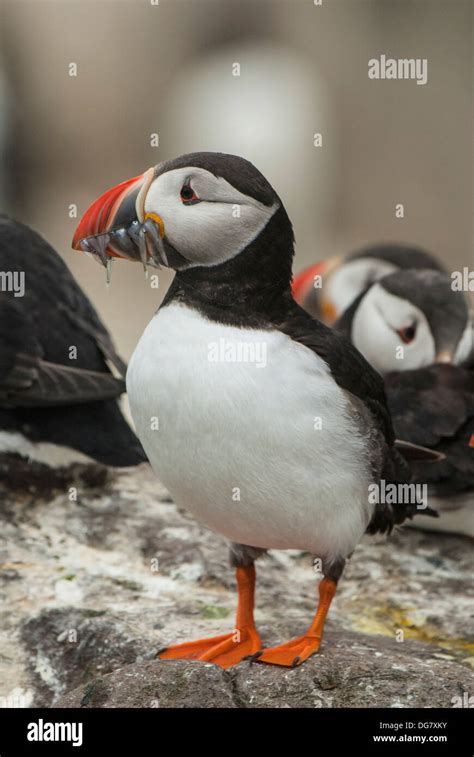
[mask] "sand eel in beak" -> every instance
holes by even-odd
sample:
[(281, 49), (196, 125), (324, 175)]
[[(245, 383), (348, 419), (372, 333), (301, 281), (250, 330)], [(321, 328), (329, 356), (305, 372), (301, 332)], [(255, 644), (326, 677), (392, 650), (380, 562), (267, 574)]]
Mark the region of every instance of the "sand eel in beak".
[[(230, 634), (169, 646), (159, 654), (161, 659), (191, 659), (212, 662), (226, 668), (251, 655), (260, 662), (295, 667), (319, 650), (326, 616), (346, 561), (365, 532), (386, 531), (416, 514), (434, 514), (418, 501), (374, 505), (368, 490), (382, 481), (398, 483), (410, 480), (409, 466), (397, 449), (381, 378), (347, 339), (314, 320), (294, 302), (291, 293), (293, 234), (291, 223), (278, 195), (257, 168), (240, 157), (217, 153), (194, 153), (157, 165), (143, 195), (141, 179), (124, 191), (114, 189), (103, 195), (104, 213), (98, 200), (83, 217), (74, 241), (77, 249), (119, 228), (129, 235), (130, 224), (154, 219), (168, 263), (177, 273), (161, 307), (147, 327), (133, 355), (126, 379), (134, 422), (152, 466), (177, 503), (189, 509), (198, 520), (230, 540), (231, 563), (236, 569), (238, 600), (236, 627)], [(268, 549), (304, 549), (321, 560), (322, 572), (317, 610), (306, 635), (264, 650), (254, 622), (255, 560)], [(120, 246), (108, 241), (105, 254), (121, 255)], [(122, 256), (141, 261), (140, 250), (136, 247)], [(405, 452), (431, 456), (431, 452), (404, 446)], [(164, 263), (159, 247), (147, 254)]]
[(52, 467), (61, 468), (75, 461), (93, 460), (111, 466), (136, 465), (146, 460), (142, 447), (120, 410), (117, 400), (125, 390), (125, 365), (117, 353), (109, 335), (91, 304), (56, 251), (35, 231), (3, 215), (0, 219), (0, 267), (2, 288), (0, 292), (0, 454), (14, 455)]
[(346, 255), (329, 258), (314, 264), (300, 272), (294, 277), (292, 289), (295, 300), (309, 313), (328, 325), (333, 325), (342, 315), (356, 298), (374, 282), (389, 274), (406, 269), (430, 269), (442, 271), (441, 265), (430, 253), (417, 247), (399, 244), (376, 244)]

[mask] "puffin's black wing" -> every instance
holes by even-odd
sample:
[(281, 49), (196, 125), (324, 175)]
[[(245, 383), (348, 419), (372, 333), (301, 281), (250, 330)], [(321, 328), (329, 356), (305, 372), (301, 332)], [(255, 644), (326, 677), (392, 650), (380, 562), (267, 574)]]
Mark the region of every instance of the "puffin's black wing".
[(99, 319), (97, 323), (90, 323), (80, 314), (67, 308), (63, 303), (59, 303), (58, 307), (74, 328), (78, 329), (89, 335), (96, 343), (102, 354), (105, 360), (111, 364), (124, 380), (127, 368), (126, 364), (118, 354), (108, 333), (104, 328)]
[(362, 355), (344, 336), (314, 319), (295, 303), (290, 312), (290, 317), (279, 325), (280, 330), (318, 354), (329, 366), (337, 384), (361, 400), (370, 411), (387, 444), (391, 447), (395, 444), (395, 436), (386, 399), (383, 380)]
[(48, 442), (74, 448), (105, 464), (124, 466), (137, 464), (147, 459), (142, 447), (122, 414), (116, 399), (124, 390), (125, 365), (116, 352), (109, 335), (92, 305), (58, 254), (38, 233), (4, 215), (0, 215), (0, 271), (8, 272), (10, 287), (0, 294), (0, 430), (22, 434), (34, 442)]
[(42, 347), (34, 335), (34, 326), (27, 312), (10, 294), (0, 293), (0, 406), (4, 408), (55, 406), (69, 404), (77, 404), (115, 398), (125, 391), (125, 384), (123, 380), (114, 377), (111, 373), (91, 370), (64, 365), (44, 360)]
[(395, 430), (398, 435), (415, 443), (428, 446), (445, 454), (445, 460), (435, 466), (425, 465), (420, 461), (414, 464), (413, 471), (416, 479), (431, 484), (440, 493), (446, 494), (474, 488), (474, 451), (471, 440), (474, 433), (474, 371), (457, 366), (436, 364), (420, 369), (388, 374), (385, 379), (386, 392)]
[[(24, 295), (15, 297), (13, 292), (6, 292), (7, 296), (18, 304), (30, 318), (34, 328), (33, 332), (42, 348), (47, 361), (91, 370), (108, 371), (107, 362), (115, 366), (118, 373), (124, 378), (126, 366), (117, 353), (110, 337), (94, 308), (56, 251), (38, 233), (5, 215), (0, 215), (0, 270), (24, 276)], [(69, 344), (77, 346), (77, 358), (72, 362), (64, 349), (64, 342), (73, 336), (77, 338)]]
[[(406, 483), (411, 481), (412, 475), (409, 465), (397, 449), (394, 431), (385, 393), (383, 380), (355, 347), (342, 335), (314, 319), (295, 303), (290, 308), (290, 316), (278, 325), (279, 330), (315, 352), (329, 365), (331, 373), (337, 384), (363, 403), (370, 413), (379, 432), (380, 452), (382, 459), (381, 478), (388, 483)], [(437, 515), (430, 508), (420, 509), (414, 504), (400, 502), (398, 503), (376, 505), (373, 517), (367, 529), (369, 533), (390, 531), (395, 524), (399, 524), (416, 514)]]

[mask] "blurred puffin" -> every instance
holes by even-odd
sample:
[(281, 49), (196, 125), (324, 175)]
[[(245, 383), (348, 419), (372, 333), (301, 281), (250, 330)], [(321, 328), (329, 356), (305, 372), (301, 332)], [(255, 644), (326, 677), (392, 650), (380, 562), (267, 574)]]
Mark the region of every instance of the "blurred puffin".
[[(295, 667), (319, 649), (326, 616), (345, 562), (365, 532), (385, 532), (417, 513), (434, 515), (418, 500), (376, 505), (367, 493), (382, 480), (395, 484), (409, 480), (409, 467), (397, 448), (380, 376), (344, 337), (311, 318), (291, 297), (291, 271), (294, 243), (292, 226), (280, 199), (262, 173), (241, 157), (218, 153), (192, 153), (161, 164), (101, 195), (84, 214), (73, 239), (73, 247), (98, 254), (169, 266), (177, 273), (160, 309), (146, 329), (134, 353), (126, 377), (133, 418), (151, 464), (178, 504), (186, 506), (199, 520), (231, 541), (231, 564), (236, 567), (238, 603), (235, 631), (225, 635), (171, 646), (159, 652), (160, 659), (193, 659), (213, 662), (227, 669), (252, 654), (261, 662)], [(307, 634), (264, 651), (253, 619), (256, 558), (269, 549), (301, 548), (321, 560), (324, 576), (319, 585), (319, 604)], [(401, 444), (406, 453), (434, 457), (429, 451)]]
[(2, 475), (7, 477), (15, 458), (61, 470), (77, 463), (97, 462), (112, 466), (131, 466), (147, 460), (143, 448), (121, 413), (117, 399), (125, 390), (125, 365), (116, 352), (109, 335), (91, 304), (55, 250), (35, 231), (1, 214), (0, 219), (0, 373), (0, 454), (2, 458)]
[(416, 481), (429, 484), (431, 502), (441, 515), (437, 521), (417, 521), (417, 525), (428, 529), (460, 533), (474, 536), (474, 366), (469, 365), (472, 354), (472, 325), (466, 300), (462, 292), (453, 291), (451, 278), (448, 274), (433, 270), (406, 270), (389, 275), (373, 284), (355, 300), (335, 325), (385, 378), (385, 389), (396, 435), (402, 438), (441, 451), (446, 459), (436, 466), (415, 462), (412, 469)]
[(431, 269), (441, 271), (442, 267), (433, 255), (418, 247), (400, 244), (382, 243), (366, 247), (344, 256), (336, 256), (319, 262), (298, 273), (294, 278), (292, 288), (294, 298), (306, 311), (327, 325), (332, 325), (347, 309), (360, 293), (364, 291), (374, 282), (387, 275), (407, 268), (414, 269)]
[(434, 270), (418, 269), (406, 269), (391, 274), (367, 287), (350, 305), (335, 325), (337, 329), (346, 335), (372, 365), (383, 375), (392, 371), (415, 369), (435, 363), (453, 363), (458, 365), (464, 363), (469, 359), (472, 349), (472, 329), (467, 303), (463, 292), (453, 291), (451, 277), (446, 273)]

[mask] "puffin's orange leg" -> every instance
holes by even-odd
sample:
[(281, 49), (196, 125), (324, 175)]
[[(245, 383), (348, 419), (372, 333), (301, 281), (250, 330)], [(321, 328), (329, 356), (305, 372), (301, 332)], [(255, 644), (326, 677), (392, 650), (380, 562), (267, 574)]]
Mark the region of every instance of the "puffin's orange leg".
[(228, 668), (236, 664), (245, 657), (257, 653), (261, 648), (261, 641), (255, 626), (253, 615), (255, 586), (255, 565), (236, 568), (236, 573), (238, 592), (238, 604), (236, 618), (236, 627), (234, 631), (228, 634), (193, 641), (167, 647), (156, 655), (161, 659), (190, 659), (211, 662), (223, 668)]
[(326, 617), (332, 600), (336, 592), (337, 582), (331, 579), (323, 578), (319, 586), (319, 602), (316, 614), (312, 623), (305, 635), (291, 640), (283, 644), (263, 650), (256, 658), (256, 661), (283, 666), (294, 667), (300, 664), (310, 656), (319, 650)]

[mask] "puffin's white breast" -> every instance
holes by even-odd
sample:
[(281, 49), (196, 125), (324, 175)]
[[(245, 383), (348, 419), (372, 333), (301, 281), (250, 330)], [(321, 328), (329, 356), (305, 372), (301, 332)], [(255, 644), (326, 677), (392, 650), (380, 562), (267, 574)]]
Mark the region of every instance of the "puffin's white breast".
[(172, 304), (161, 309), (147, 327), (131, 359), (126, 379), (132, 414), (141, 441), (153, 467), (177, 503), (190, 509), (198, 519), (233, 541), (263, 548), (300, 548), (330, 560), (350, 553), (364, 532), (371, 515), (368, 504), (369, 466), (367, 444), (348, 408), (346, 396), (332, 378), (327, 364), (306, 348), (280, 332), (242, 329), (213, 322), (183, 304)]

